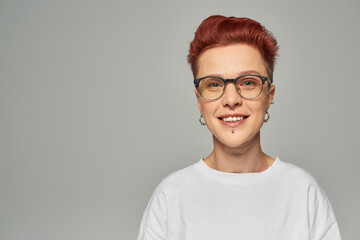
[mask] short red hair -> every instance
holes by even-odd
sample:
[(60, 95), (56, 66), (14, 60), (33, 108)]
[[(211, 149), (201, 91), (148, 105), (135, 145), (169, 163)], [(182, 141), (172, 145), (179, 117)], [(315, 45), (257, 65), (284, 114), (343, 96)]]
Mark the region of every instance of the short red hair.
[(192, 70), (194, 77), (197, 75), (197, 58), (206, 50), (213, 47), (222, 46), (238, 43), (243, 43), (254, 47), (259, 50), (263, 58), (268, 76), (272, 80), (273, 76), (274, 66), (277, 54), (279, 48), (276, 40), (272, 33), (258, 22), (248, 18), (227, 17), (219, 15), (213, 15), (204, 20), (200, 25), (195, 33), (194, 38), (190, 45), (189, 54), (187, 58)]

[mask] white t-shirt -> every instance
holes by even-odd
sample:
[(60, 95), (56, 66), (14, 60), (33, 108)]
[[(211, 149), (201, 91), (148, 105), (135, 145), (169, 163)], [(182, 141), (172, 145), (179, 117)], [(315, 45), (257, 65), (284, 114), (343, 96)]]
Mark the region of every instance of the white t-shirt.
[(277, 156), (274, 162), (266, 171), (255, 173), (229, 173), (215, 170), (206, 165), (203, 159), (185, 168), (172, 173), (161, 181), (153, 193), (144, 213), (137, 240), (291, 240), (341, 240), (339, 229), (332, 207), (324, 191), (309, 172), (293, 164), (281, 161)]

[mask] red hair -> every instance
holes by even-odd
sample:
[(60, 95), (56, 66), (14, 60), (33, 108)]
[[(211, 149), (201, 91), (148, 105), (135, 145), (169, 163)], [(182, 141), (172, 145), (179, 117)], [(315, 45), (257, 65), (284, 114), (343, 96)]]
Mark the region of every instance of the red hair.
[(275, 61), (277, 55), (278, 47), (275, 37), (263, 26), (259, 23), (251, 19), (247, 18), (227, 17), (219, 15), (213, 15), (204, 20), (200, 25), (195, 33), (194, 38), (190, 45), (189, 54), (187, 58), (188, 62), (191, 66), (194, 77), (197, 75), (197, 59), (204, 51), (210, 48), (238, 43), (243, 43), (254, 47), (259, 50), (264, 61), (268, 76), (272, 81)]

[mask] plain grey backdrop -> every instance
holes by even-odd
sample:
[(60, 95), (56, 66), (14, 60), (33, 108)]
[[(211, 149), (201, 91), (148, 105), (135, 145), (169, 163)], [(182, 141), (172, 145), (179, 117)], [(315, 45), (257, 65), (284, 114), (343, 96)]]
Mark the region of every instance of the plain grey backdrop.
[(108, 0), (97, 1), (75, 0), (0, 0), (0, 240), (135, 239), (145, 207), (156, 185), (170, 173), (194, 163), (212, 151), (212, 140), (210, 132), (198, 122), (199, 115), (193, 90), (192, 75), (186, 61), (189, 45), (196, 29), (202, 20), (213, 14), (253, 18), (266, 26), (276, 37), (280, 46), (279, 56), (274, 75), (274, 82), (276, 86), (275, 104), (270, 106), (271, 120), (262, 128), (262, 147), (267, 154), (279, 156), (282, 160), (296, 164), (310, 171), (324, 189), (332, 204), (344, 239), (356, 239), (360, 234), (359, 152), (360, 28), (359, 1), (270, 1), (266, 0), (256, 1), (130, 1)]

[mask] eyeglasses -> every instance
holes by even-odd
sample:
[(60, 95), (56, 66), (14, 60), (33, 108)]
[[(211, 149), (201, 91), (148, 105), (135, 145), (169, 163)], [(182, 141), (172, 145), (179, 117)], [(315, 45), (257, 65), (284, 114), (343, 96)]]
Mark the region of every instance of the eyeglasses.
[(271, 82), (270, 78), (263, 76), (251, 74), (246, 74), (238, 77), (234, 79), (224, 79), (220, 77), (216, 76), (208, 76), (196, 79), (194, 81), (195, 86), (198, 90), (200, 94), (204, 99), (211, 100), (215, 100), (221, 97), (225, 91), (225, 87), (227, 82), (232, 82), (236, 85), (236, 89), (240, 96), (246, 99), (250, 99), (255, 98), (260, 95), (263, 89), (263, 86), (267, 80), (270, 86), (272, 81)]

